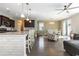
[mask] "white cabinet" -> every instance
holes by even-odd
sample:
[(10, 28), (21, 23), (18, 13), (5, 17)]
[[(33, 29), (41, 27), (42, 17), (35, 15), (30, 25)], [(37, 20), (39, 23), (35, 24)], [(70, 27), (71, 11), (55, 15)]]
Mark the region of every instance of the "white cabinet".
[(26, 53), (26, 36), (24, 35), (0, 35), (0, 57), (1, 55), (4, 56), (24, 56)]

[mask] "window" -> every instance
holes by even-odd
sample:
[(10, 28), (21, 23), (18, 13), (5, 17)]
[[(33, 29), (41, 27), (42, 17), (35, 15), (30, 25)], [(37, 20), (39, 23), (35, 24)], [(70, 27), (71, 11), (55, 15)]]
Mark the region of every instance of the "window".
[(69, 36), (71, 31), (71, 19), (66, 19), (68, 20), (64, 20), (63, 23), (63, 35)]
[(44, 23), (43, 22), (39, 22), (39, 30), (42, 30), (40, 31), (44, 30)]

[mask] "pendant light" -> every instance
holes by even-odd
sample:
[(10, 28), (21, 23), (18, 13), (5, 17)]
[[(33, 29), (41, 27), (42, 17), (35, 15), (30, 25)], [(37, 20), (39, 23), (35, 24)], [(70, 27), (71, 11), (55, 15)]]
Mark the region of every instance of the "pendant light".
[(25, 15), (23, 13), (23, 2), (22, 5), (22, 9), (21, 18), (25, 18)]
[(25, 18), (25, 16), (22, 12), (21, 17), (21, 18)]
[(28, 12), (28, 7), (29, 3), (26, 3), (27, 7), (27, 16), (26, 20), (29, 21), (28, 15), (29, 17)]
[(26, 20), (29, 21), (29, 18), (27, 16)]
[[(31, 15), (31, 9), (30, 7), (29, 11), (30, 17)], [(31, 23), (32, 22), (29, 18), (29, 23)]]
[(29, 23), (33, 22), (31, 21), (30, 19)]

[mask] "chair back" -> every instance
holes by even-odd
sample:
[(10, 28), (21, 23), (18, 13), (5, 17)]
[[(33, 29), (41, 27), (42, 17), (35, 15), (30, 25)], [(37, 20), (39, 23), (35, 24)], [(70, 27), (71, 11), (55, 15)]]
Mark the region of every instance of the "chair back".
[(35, 41), (35, 37), (34, 39), (35, 35), (35, 30), (31, 29), (30, 31), (29, 29), (29, 33), (28, 36), (31, 41)]

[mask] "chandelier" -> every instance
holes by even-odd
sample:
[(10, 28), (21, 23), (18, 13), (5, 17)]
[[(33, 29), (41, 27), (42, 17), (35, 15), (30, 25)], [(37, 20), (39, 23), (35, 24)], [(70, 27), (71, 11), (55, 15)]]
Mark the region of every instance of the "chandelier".
[[(29, 18), (29, 12), (31, 16), (31, 8), (29, 8), (29, 3), (26, 3), (27, 9), (27, 15), (26, 20), (30, 22), (28, 23), (31, 23), (31, 20)], [(25, 18), (25, 16), (23, 12), (24, 11), (23, 4), (22, 2), (22, 12), (20, 17), (23, 18)]]
[(29, 21), (29, 14), (28, 11), (29, 13), (29, 9), (28, 6), (29, 8), (29, 3), (26, 3), (27, 7), (27, 16), (26, 20)]
[(21, 12), (21, 18), (25, 18), (25, 15), (23, 13), (24, 9), (23, 11), (23, 2), (22, 4), (22, 12), (21, 10), (22, 14)]

